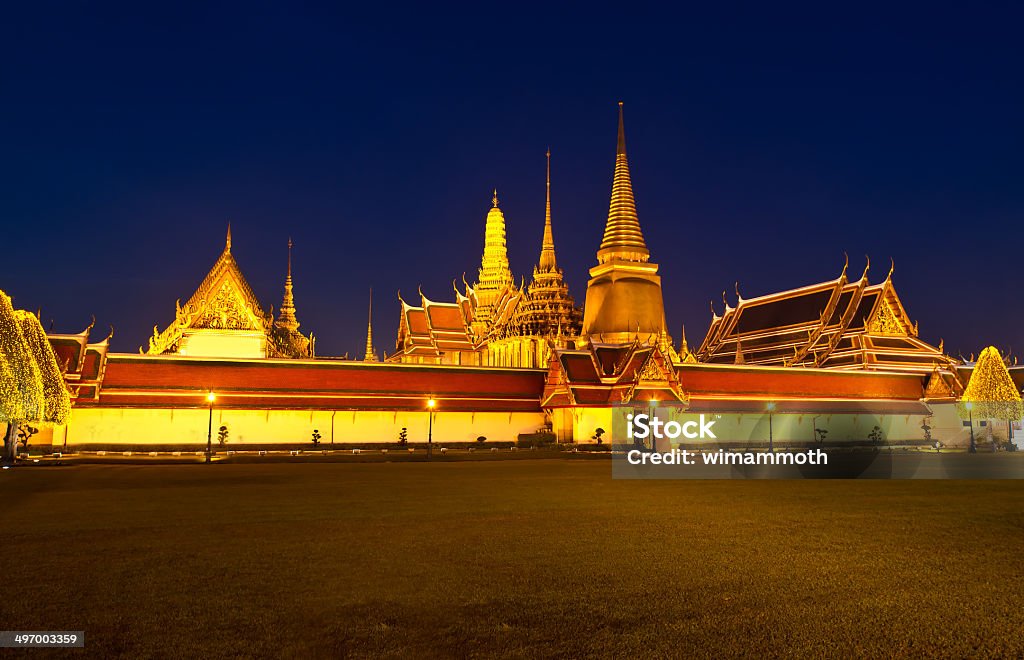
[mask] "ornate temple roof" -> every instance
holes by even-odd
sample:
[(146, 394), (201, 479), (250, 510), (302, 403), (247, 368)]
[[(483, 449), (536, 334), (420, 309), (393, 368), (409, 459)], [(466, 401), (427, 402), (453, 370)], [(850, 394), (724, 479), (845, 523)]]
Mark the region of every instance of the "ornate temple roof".
[(735, 308), (726, 301), (724, 315), (717, 315), (712, 304), (712, 320), (707, 334), (697, 353), (698, 360), (705, 363), (804, 366), (839, 369), (903, 370), (926, 375), (937, 365), (946, 369), (955, 362), (940, 350), (918, 338), (917, 324), (911, 322), (892, 283), (892, 268), (883, 282), (872, 285), (868, 280), (869, 265), (859, 279), (850, 281), (845, 267), (836, 279), (749, 299), (742, 298), (737, 287)]
[(184, 306), (177, 304), (176, 319), (161, 332), (154, 328), (154, 334), (149, 343), (148, 353), (157, 354), (176, 351), (184, 330), (199, 329), (241, 330), (268, 332), (272, 326), (271, 318), (264, 313), (253, 291), (243, 275), (231, 253), (232, 241), (229, 223), (224, 249), (213, 266)]
[(473, 317), (473, 305), (470, 292), (463, 296), (456, 289), (457, 303), (431, 302), (420, 290), (421, 306), (411, 306), (399, 295), (401, 314), (395, 353), (387, 361), (400, 361), (404, 356), (438, 358), (444, 352), (476, 351), (478, 341), (472, 329)]
[(112, 326), (109, 333), (102, 341), (90, 343), (89, 339), (95, 323), (95, 319), (82, 332), (74, 334), (47, 333), (47, 337), (54, 351), (58, 365), (62, 371), (73, 402), (97, 399), (106, 368), (109, 344), (114, 332)]
[(666, 356), (659, 347), (635, 342), (630, 345), (592, 343), (584, 349), (557, 349), (552, 353), (542, 403), (545, 408), (573, 406), (604, 406), (620, 404), (636, 400), (647, 402), (652, 400), (678, 403), (685, 399), (670, 357)]
[(267, 339), (266, 351), (269, 357), (305, 357), (311, 354), (311, 340), (300, 333), (294, 302), (291, 266), (291, 240), (289, 239), (288, 263), (281, 314), (277, 321), (264, 312), (255, 294), (242, 273), (231, 252), (232, 246), (231, 229), (229, 223), (224, 249), (195, 292), (183, 307), (179, 302), (176, 306), (175, 320), (160, 333), (155, 326), (147, 352), (151, 354), (175, 353), (179, 350), (183, 337), (191, 331), (214, 330), (232, 333), (264, 334)]

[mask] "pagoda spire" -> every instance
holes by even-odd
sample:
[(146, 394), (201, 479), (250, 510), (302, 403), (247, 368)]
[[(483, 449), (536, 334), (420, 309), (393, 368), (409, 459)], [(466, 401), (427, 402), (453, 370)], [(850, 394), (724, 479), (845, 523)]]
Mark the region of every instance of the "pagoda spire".
[(597, 255), (599, 264), (614, 260), (645, 262), (649, 261), (649, 255), (639, 223), (626, 153), (623, 112), (623, 104), (620, 100), (619, 104), (617, 148), (611, 201), (603, 239)]
[(373, 347), (372, 336), (372, 287), (370, 287), (370, 292), (368, 318), (368, 324), (364, 362), (377, 362), (378, 360), (377, 356)]
[(550, 171), (550, 159), (551, 153), (549, 148), (546, 153), (547, 160), (546, 179), (546, 194), (545, 223), (543, 235), (542, 246), (539, 262), (539, 270), (549, 272), (555, 270), (557, 266), (556, 261), (551, 220), (551, 194)]
[(284, 294), (280, 310), (278, 325), (291, 330), (296, 330), (299, 326), (296, 316), (296, 310), (294, 301), (292, 275), (291, 268), (292, 263), (291, 254), (293, 245), (291, 237), (288, 238), (288, 249), (287, 272), (284, 288)]
[(496, 303), (507, 287), (514, 287), (513, 277), (510, 268), (507, 251), (505, 218), (498, 204), (497, 192), (495, 188), (492, 199), (492, 207), (487, 214), (485, 224), (484, 248), (477, 281), (473, 286), (479, 304), (474, 315), (475, 330), (482, 332), (487, 328)]
[(230, 220), (227, 225), (226, 241), (225, 246), (225, 252), (230, 253), (232, 245), (231, 226)]

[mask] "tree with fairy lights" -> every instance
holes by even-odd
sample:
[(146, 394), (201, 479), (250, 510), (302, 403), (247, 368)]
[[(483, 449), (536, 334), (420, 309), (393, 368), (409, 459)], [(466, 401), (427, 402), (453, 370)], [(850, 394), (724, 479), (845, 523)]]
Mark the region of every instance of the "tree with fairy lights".
[(44, 410), (41, 419), (37, 420), (45, 424), (62, 425), (66, 424), (70, 411), (70, 397), (63, 374), (46, 333), (36, 315), (25, 310), (15, 310), (15, 315), (19, 320), (24, 337), (39, 370), (43, 388)]
[(988, 421), (987, 434), (991, 439), (991, 422), (995, 420), (1007, 422), (1007, 441), (1012, 437), (1012, 423), (1021, 419), (1024, 413), (1021, 396), (1011, 378), (1003, 358), (995, 347), (991, 346), (984, 349), (976, 362), (967, 386), (958, 405), (960, 417), (971, 422), (973, 439), (973, 423), (975, 419)]
[(17, 430), (21, 423), (43, 419), (45, 410), (42, 378), (38, 366), (22, 330), (21, 324), (13, 309), (10, 297), (0, 290), (0, 421), (7, 424), (4, 459), (12, 462), (16, 454)]

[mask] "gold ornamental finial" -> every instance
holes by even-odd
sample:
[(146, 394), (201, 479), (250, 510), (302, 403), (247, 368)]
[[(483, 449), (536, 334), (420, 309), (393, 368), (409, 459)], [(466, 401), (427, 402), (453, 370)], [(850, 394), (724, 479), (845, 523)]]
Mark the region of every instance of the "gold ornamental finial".
[(623, 104), (619, 101), (618, 132), (616, 157), (610, 206), (602, 242), (597, 254), (599, 264), (615, 260), (645, 263), (649, 261), (649, 255), (639, 223), (626, 153), (623, 111)]
[(492, 204), (494, 208), (498, 208), (498, 198), (496, 188), (493, 191), (493, 193)]
[[(372, 287), (371, 285), (370, 292), (368, 318), (368, 324), (366, 344), (364, 359), (365, 362), (377, 362), (378, 360), (377, 356), (373, 347), (372, 332)], [(401, 301), (400, 294), (399, 297)]]
[(550, 159), (551, 153), (549, 148), (546, 153), (547, 160), (546, 183), (546, 194), (545, 223), (542, 242), (542, 248), (539, 263), (540, 270), (545, 272), (552, 271), (556, 268), (556, 262), (551, 221), (551, 194), (550, 171)]
[(288, 248), (287, 271), (282, 302), (279, 312), (278, 325), (290, 330), (297, 331), (300, 324), (297, 320), (293, 289), (292, 270), (292, 251), (293, 243), (289, 236), (288, 243)]
[(229, 220), (227, 227), (226, 240), (225, 251), (230, 252), (232, 247), (231, 224)]

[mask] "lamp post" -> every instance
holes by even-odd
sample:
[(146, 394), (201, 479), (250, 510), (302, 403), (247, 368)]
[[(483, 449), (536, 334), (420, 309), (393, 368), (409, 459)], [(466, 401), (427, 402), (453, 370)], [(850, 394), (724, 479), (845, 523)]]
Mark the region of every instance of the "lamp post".
[[(654, 410), (657, 403), (656, 399), (652, 398), (649, 402), (650, 405), (649, 410), (649, 423), (653, 422), (654, 416)], [(653, 430), (651, 432), (651, 451), (652, 453), (657, 451), (656, 443), (656, 439)]]
[(431, 398), (427, 400), (428, 414), (428, 439), (427, 458), (429, 459), (432, 454), (432, 428), (433, 412), (436, 405), (435, 399)]
[(774, 402), (768, 402), (767, 407), (769, 415), (769, 449), (770, 453), (774, 453), (773, 440), (773, 413), (775, 409), (776, 405)]
[(217, 397), (211, 389), (206, 396), (206, 399), (209, 405), (208, 439), (205, 460), (206, 464), (211, 462), (212, 448), (212, 417), (213, 405)]
[(973, 426), (973, 402), (969, 401), (965, 403), (966, 410), (967, 408), (969, 415), (970, 436), (969, 453), (977, 453), (976, 444)]

